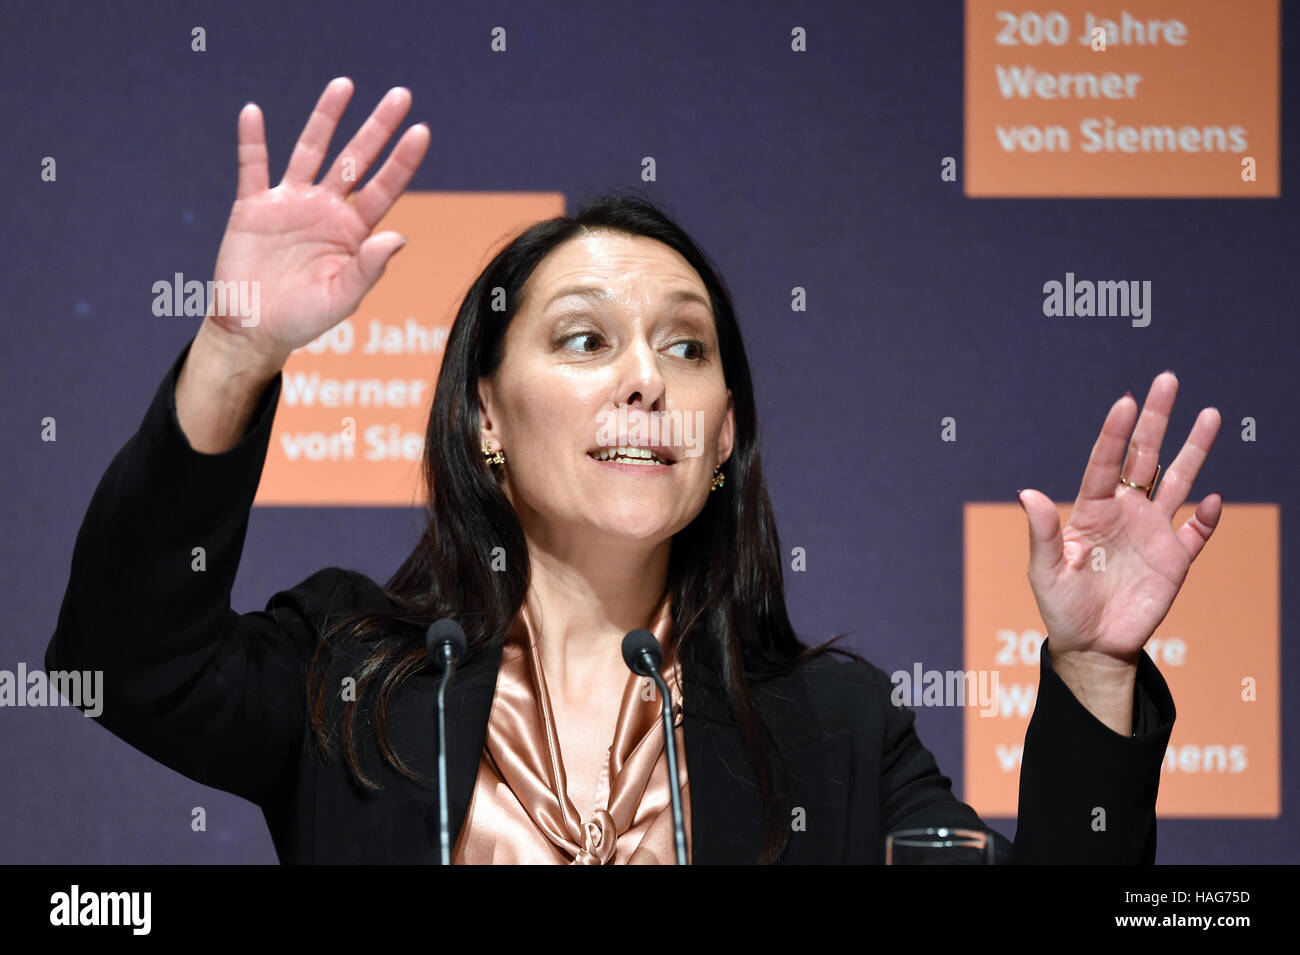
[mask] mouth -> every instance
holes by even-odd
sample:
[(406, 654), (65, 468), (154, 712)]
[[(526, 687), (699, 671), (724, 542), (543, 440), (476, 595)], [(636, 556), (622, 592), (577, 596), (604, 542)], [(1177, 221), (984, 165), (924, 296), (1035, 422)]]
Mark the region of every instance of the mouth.
[(594, 449), (588, 452), (588, 456), (600, 463), (638, 467), (670, 467), (676, 462), (666, 449), (658, 447), (619, 446)]

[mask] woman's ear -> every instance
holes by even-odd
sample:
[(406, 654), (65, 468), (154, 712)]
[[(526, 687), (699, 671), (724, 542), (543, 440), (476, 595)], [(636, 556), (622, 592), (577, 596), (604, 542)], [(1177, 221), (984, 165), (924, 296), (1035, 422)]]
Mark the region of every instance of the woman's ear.
[(719, 434), (718, 445), (718, 466), (724, 464), (731, 456), (734, 446), (735, 431), (734, 408), (731, 389), (726, 392), (728, 396), (727, 411)]
[[(487, 378), (479, 378), (477, 387), (479, 399), (480, 443), (487, 442), (495, 437), (495, 432), (493, 426), (493, 397), (491, 383)], [(499, 441), (494, 442), (499, 445)]]

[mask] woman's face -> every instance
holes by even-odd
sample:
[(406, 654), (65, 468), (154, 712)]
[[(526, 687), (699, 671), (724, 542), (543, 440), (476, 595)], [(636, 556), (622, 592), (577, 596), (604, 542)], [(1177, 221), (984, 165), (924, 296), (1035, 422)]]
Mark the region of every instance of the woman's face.
[(704, 508), (714, 470), (732, 454), (735, 421), (723, 371), (707, 288), (690, 264), (670, 247), (651, 239), (601, 230), (564, 242), (539, 264), (524, 287), (523, 303), (506, 333), (504, 359), (494, 375), (479, 382), (482, 439), (505, 452), (505, 489), (529, 536), (543, 535), (555, 541), (598, 535), (658, 543), (685, 527)]

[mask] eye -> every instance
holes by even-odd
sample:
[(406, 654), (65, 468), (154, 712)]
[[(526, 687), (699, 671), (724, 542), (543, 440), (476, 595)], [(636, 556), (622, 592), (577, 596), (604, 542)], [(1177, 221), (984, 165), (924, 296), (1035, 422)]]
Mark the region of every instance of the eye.
[(677, 356), (693, 362), (703, 362), (707, 360), (709, 349), (707, 343), (701, 340), (691, 339), (677, 342), (670, 346), (670, 349), (684, 348), (686, 353)]
[[(593, 331), (584, 331), (568, 335), (561, 339), (557, 344), (567, 350), (579, 352), (585, 354), (592, 354), (596, 352), (603, 341), (603, 336)], [(578, 343), (577, 347), (572, 347), (574, 342)]]

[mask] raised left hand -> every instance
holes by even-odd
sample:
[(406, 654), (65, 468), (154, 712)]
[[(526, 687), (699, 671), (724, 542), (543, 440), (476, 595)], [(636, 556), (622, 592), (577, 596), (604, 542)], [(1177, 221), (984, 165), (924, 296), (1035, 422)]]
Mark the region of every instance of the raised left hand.
[(1213, 532), (1221, 516), (1222, 496), (1213, 493), (1203, 499), (1191, 517), (1175, 532), (1172, 524), (1212, 446), (1222, 420), (1214, 407), (1202, 409), (1176, 459), (1161, 471), (1154, 497), (1120, 483), (1121, 474), (1138, 486), (1152, 483), (1178, 385), (1175, 375), (1167, 371), (1154, 378), (1136, 427), (1137, 403), (1127, 394), (1112, 405), (1093, 449), (1068, 523), (1061, 529), (1056, 504), (1046, 494), (1028, 488), (1019, 494), (1030, 525), (1029, 580), (1046, 628), (1053, 662), (1090, 663), (1089, 669), (1134, 674), (1142, 648), (1164, 618), (1195, 559)]

